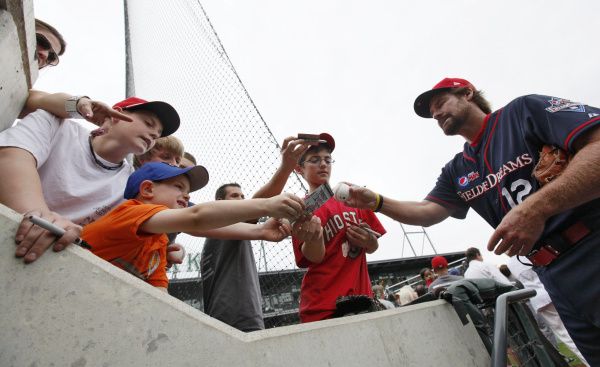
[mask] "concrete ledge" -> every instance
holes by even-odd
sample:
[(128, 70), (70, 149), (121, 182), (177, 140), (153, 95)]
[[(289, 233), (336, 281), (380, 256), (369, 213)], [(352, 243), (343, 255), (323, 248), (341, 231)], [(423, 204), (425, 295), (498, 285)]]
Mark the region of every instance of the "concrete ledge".
[(35, 51), (35, 31), (32, 0), (1, 0), (0, 5), (0, 112), (0, 131), (10, 127), (20, 112), (31, 88), (38, 75), (37, 63), (34, 59)]
[(284, 327), (245, 334), (211, 318), (102, 260), (85, 250), (73, 246), (60, 253), (48, 253), (33, 264), (27, 266), (14, 257), (14, 233), (21, 216), (0, 205), (0, 287), (4, 290), (0, 302), (0, 321), (3, 331), (0, 335), (0, 366), (234, 366), (420, 366), (437, 365), (481, 366), (489, 364), (489, 358), (472, 325), (463, 326), (450, 305), (439, 301), (392, 310), (314, 323)]

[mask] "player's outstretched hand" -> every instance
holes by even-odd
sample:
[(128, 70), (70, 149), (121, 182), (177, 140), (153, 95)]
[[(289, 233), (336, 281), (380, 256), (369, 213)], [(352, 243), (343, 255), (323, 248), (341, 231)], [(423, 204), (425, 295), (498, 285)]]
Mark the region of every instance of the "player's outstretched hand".
[(349, 196), (345, 203), (347, 206), (365, 209), (371, 209), (375, 207), (377, 198), (376, 193), (364, 187), (357, 186), (351, 183), (345, 183), (349, 185)]
[(293, 221), (302, 215), (305, 206), (303, 200), (294, 195), (288, 193), (284, 193), (265, 200), (266, 202), (267, 215), (276, 218), (286, 218)]
[(291, 227), (290, 222), (284, 219), (269, 218), (262, 226), (261, 231), (262, 233), (261, 238), (267, 241), (274, 242), (279, 242), (291, 235)]
[[(32, 210), (25, 214), (23, 219), (17, 230), (15, 237), (16, 249), (15, 256), (23, 258), (25, 263), (31, 263), (40, 257), (49, 247), (53, 246), (53, 251), (61, 251), (76, 240), (80, 235), (82, 227), (55, 213), (47, 210)], [(33, 223), (27, 218), (32, 215), (37, 216), (50, 222), (66, 231), (64, 235), (58, 239), (55, 235)]]
[(284, 139), (281, 149), (282, 162), (282, 166), (289, 168), (291, 171), (295, 167), (301, 157), (311, 145), (304, 140), (296, 137), (291, 136)]
[(546, 218), (541, 218), (539, 213), (534, 210), (530, 210), (525, 201), (521, 204), (513, 208), (506, 214), (501, 222), (492, 235), (486, 248), (498, 255), (504, 253), (510, 256), (519, 255), (524, 256), (530, 253), (532, 248), (543, 232), (545, 222)]
[(167, 246), (167, 267), (170, 268), (174, 264), (182, 264), (186, 254), (185, 249), (181, 244), (176, 243), (172, 243)]
[(81, 116), (88, 121), (98, 126), (102, 126), (105, 120), (109, 118), (114, 119), (121, 120), (129, 122), (133, 121), (129, 116), (111, 108), (111, 107), (102, 102), (89, 99), (89, 98), (84, 97), (79, 99), (76, 106), (77, 110)]
[(320, 240), (322, 237), (322, 229), (320, 217), (314, 216), (308, 217), (303, 217), (302, 219), (295, 222), (292, 228), (292, 235), (302, 242), (307, 243), (313, 243)]

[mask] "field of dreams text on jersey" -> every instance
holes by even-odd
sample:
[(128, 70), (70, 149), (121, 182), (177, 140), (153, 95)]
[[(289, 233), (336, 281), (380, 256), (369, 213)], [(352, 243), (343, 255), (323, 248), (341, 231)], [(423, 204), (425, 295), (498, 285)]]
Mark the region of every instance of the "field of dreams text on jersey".
[(467, 202), (477, 198), (486, 192), (490, 189), (495, 187), (508, 174), (514, 171), (522, 168), (533, 163), (533, 158), (528, 153), (524, 153), (513, 161), (509, 161), (502, 165), (497, 172), (486, 175), (484, 181), (480, 184), (466, 191), (458, 191), (457, 193), (463, 200)]

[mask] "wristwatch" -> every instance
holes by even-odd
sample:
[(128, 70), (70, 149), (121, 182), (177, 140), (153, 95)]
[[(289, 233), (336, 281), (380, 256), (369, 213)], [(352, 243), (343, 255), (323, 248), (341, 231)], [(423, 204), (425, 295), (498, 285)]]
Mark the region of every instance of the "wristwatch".
[(90, 98), (87, 96), (73, 96), (71, 97), (65, 101), (65, 110), (68, 114), (68, 118), (73, 118), (80, 119), (84, 117), (79, 113), (77, 109), (77, 105), (78, 101), (82, 98)]

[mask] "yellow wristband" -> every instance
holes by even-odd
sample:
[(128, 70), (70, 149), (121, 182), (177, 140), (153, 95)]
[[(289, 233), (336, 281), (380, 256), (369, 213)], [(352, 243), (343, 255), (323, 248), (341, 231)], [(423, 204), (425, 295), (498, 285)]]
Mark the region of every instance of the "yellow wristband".
[(376, 201), (374, 207), (370, 210), (375, 211), (377, 211), (378, 207), (379, 208), (381, 200), (381, 195), (377, 193), (376, 194)]

